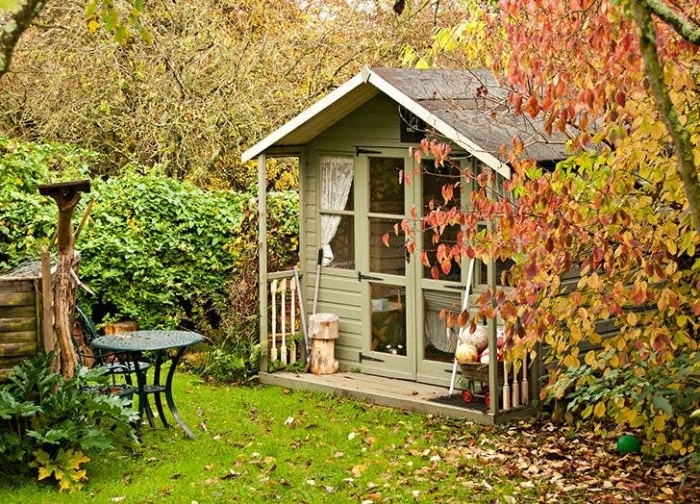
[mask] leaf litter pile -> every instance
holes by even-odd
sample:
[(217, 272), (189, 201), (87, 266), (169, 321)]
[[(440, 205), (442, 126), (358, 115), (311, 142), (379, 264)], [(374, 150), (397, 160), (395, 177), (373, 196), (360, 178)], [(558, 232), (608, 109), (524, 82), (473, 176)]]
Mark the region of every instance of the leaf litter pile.
[[(457, 476), (455, 493), (464, 496), (463, 489), (470, 489), (477, 495), (491, 494), (496, 502), (597, 502), (601, 503), (648, 502), (700, 502), (700, 475), (673, 460), (649, 457), (639, 453), (619, 454), (616, 449), (617, 434), (609, 432), (605, 437), (591, 429), (573, 432), (571, 428), (547, 423), (521, 423), (508, 427), (475, 429), (467, 436), (456, 434), (438, 454), (443, 461), (457, 466), (463, 476)], [(503, 487), (505, 481), (513, 484), (510, 492), (487, 492), (493, 488)]]

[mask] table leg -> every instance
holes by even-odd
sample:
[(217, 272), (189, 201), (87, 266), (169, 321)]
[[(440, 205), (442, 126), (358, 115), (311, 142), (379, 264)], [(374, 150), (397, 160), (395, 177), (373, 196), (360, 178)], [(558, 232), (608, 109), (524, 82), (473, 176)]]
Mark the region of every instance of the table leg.
[(175, 357), (172, 359), (170, 368), (166, 379), (165, 390), (166, 401), (173, 416), (185, 433), (190, 439), (196, 439), (195, 435), (189, 428), (181, 417), (174, 402), (172, 391), (172, 384), (174, 373), (179, 361), (185, 350), (185, 347), (181, 347), (178, 351)]
[(154, 428), (154, 421), (152, 413), (148, 404), (146, 388), (147, 386), (145, 373), (139, 367), (138, 355), (133, 357), (133, 363), (137, 380), (137, 389), (139, 400), (139, 405), (138, 409), (139, 417), (139, 429), (145, 412), (150, 426)]
[(154, 372), (153, 390), (156, 407), (159, 415), (160, 415), (162, 422), (165, 427), (169, 426), (166, 419), (163, 408), (161, 398), (161, 392), (164, 390), (160, 383), (160, 375), (162, 363), (162, 353), (158, 351), (156, 358), (156, 362)]

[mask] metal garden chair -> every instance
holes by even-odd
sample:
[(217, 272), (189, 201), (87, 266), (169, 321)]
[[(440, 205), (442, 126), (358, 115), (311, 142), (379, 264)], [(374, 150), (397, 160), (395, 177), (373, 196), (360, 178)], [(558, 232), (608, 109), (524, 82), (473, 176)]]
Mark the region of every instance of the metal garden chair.
[[(84, 350), (80, 348), (74, 338), (77, 352), (82, 364), (92, 368), (95, 365), (103, 366), (110, 375), (123, 375), (125, 382), (129, 385), (133, 385), (132, 375), (136, 373), (137, 369), (133, 362), (126, 360), (120, 360), (118, 354), (114, 353), (107, 354), (101, 351), (92, 349), (92, 342), (98, 335), (97, 331), (93, 323), (90, 319), (77, 305), (75, 309), (76, 321), (82, 330), (85, 342), (88, 348)], [(151, 363), (138, 361), (138, 372), (142, 374), (142, 377), (145, 383), (146, 373), (151, 366)]]

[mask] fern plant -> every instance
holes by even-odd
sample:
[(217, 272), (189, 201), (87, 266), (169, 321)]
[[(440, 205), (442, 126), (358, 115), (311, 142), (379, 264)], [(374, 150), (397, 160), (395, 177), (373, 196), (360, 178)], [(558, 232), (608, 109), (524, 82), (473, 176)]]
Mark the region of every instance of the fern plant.
[(42, 353), (26, 359), (16, 367), (8, 383), (0, 386), (0, 475), (37, 475), (38, 479), (54, 477), (61, 489), (70, 491), (80, 489), (87, 475), (83, 466), (92, 454), (122, 446), (132, 446), (138, 441), (134, 427), (139, 415), (121, 398), (112, 394), (102, 394), (93, 386), (86, 385), (93, 382), (104, 383), (107, 379), (102, 368), (90, 369), (81, 367), (74, 378), (66, 380), (59, 374), (50, 372), (50, 365), (54, 355)]

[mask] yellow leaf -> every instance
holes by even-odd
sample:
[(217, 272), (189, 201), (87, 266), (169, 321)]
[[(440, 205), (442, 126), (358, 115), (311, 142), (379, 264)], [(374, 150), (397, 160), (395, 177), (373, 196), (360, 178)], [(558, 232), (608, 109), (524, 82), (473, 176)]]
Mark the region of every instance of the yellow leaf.
[(358, 464), (354, 466), (353, 467), (351, 471), (353, 475), (357, 478), (358, 478), (363, 474), (366, 469), (366, 465), (364, 464)]
[(676, 439), (671, 443), (671, 445), (672, 449), (678, 452), (680, 452), (683, 447), (683, 443), (680, 440)]
[(592, 405), (588, 405), (582, 412), (581, 415), (583, 419), (587, 418), (591, 415), (592, 411), (593, 410)]
[(96, 32), (100, 25), (99, 24), (95, 19), (91, 19), (88, 23), (88, 30), (92, 35)]
[(665, 244), (668, 251), (671, 255), (676, 255), (677, 251), (677, 245), (675, 241), (671, 239), (665, 241)]
[(53, 469), (45, 467), (41, 466), (43, 467), (39, 467), (38, 476), (38, 480), (42, 480), (46, 478), (51, 476), (53, 473)]
[(609, 367), (614, 368), (620, 367), (619, 366), (619, 359), (617, 354), (612, 354), (614, 355), (611, 355), (608, 361)]
[(652, 423), (653, 426), (656, 431), (663, 431), (665, 427), (665, 419), (663, 415), (656, 415)]
[(629, 423), (630, 427), (634, 428), (642, 426), (644, 422), (644, 418), (640, 415), (634, 414), (636, 415), (630, 415), (631, 419)]
[(580, 365), (578, 358), (573, 355), (569, 354), (563, 360), (564, 365), (567, 367), (574, 368), (578, 368)]
[(599, 418), (603, 417), (605, 414), (606, 410), (605, 403), (601, 401), (595, 406), (594, 411), (594, 415)]
[(585, 363), (588, 365), (592, 367), (595, 365), (596, 361), (596, 356), (594, 351), (590, 350), (586, 355), (585, 358)]
[(627, 322), (630, 326), (634, 326), (638, 323), (638, 318), (635, 312), (629, 312), (627, 316)]

